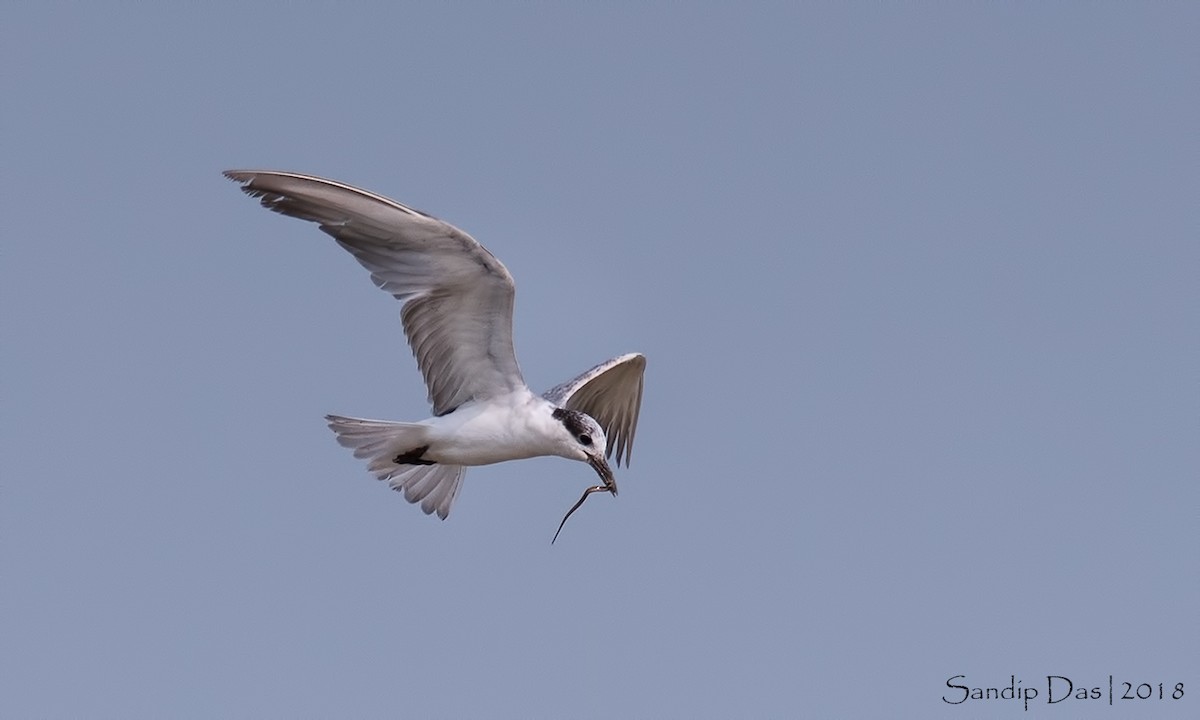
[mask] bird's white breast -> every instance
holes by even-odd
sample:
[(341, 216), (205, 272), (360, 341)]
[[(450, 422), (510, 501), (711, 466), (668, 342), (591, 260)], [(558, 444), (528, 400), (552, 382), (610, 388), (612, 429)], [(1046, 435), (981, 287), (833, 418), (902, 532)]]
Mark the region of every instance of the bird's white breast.
[(556, 431), (561, 432), (561, 425), (551, 417), (552, 405), (526, 389), (480, 402), (467, 403), (450, 414), (425, 421), (431, 428), (430, 447), (424, 456), (441, 464), (482, 465), (554, 454), (558, 445)]

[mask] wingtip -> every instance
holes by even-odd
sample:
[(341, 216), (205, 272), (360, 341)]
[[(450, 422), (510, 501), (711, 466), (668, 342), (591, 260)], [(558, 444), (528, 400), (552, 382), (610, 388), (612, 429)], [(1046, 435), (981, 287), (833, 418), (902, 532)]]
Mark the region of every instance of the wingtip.
[(636, 364), (644, 367), (646, 364), (646, 357), (642, 352), (633, 351), (616, 357), (610, 361), (613, 366), (629, 364)]

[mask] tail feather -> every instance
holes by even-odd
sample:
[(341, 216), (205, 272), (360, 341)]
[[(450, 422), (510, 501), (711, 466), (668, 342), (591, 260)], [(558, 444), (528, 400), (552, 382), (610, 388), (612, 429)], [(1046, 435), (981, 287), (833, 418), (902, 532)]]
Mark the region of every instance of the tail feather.
[[(453, 481), (441, 482), (431, 489), (430, 493), (424, 500), (422, 507), (424, 508), (426, 504), (433, 508), (445, 508), (446, 514), (456, 498), (461, 485), (462, 476), (466, 471), (460, 465), (457, 469), (457, 476)], [(442, 514), (443, 520), (446, 515)]]
[(379, 479), (387, 481), (394, 490), (401, 491), (408, 502), (421, 504), (421, 508), (427, 515), (436, 512), (443, 520), (448, 516), (450, 508), (457, 496), (465, 470), (463, 466), (434, 464), (427, 465), (399, 464), (393, 462), (397, 456), (406, 454), (428, 444), (428, 427), (422, 424), (372, 420), (329, 415), (326, 419), (339, 444), (352, 450), (356, 458), (369, 460), (368, 470)]

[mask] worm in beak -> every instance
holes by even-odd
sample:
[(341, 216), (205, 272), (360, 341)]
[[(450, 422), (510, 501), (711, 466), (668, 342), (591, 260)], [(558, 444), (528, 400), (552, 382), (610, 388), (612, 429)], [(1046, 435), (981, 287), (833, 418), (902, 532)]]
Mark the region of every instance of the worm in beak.
[(588, 457), (588, 462), (596, 471), (604, 483), (590, 487), (586, 489), (580, 499), (568, 510), (552, 540), (553, 545), (568, 518), (582, 505), (589, 495), (595, 492), (609, 491), (613, 496), (617, 496), (617, 488), (613, 471), (603, 456)]

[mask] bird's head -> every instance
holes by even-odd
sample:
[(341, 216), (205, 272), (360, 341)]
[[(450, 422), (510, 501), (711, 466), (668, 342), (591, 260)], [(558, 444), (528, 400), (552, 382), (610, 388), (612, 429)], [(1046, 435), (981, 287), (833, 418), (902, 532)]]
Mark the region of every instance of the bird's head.
[(563, 431), (560, 435), (560, 454), (565, 457), (586, 462), (597, 472), (606, 487), (614, 496), (618, 493), (613, 472), (606, 458), (607, 439), (604, 430), (595, 419), (582, 412), (560, 408), (555, 408), (552, 415), (561, 424)]

